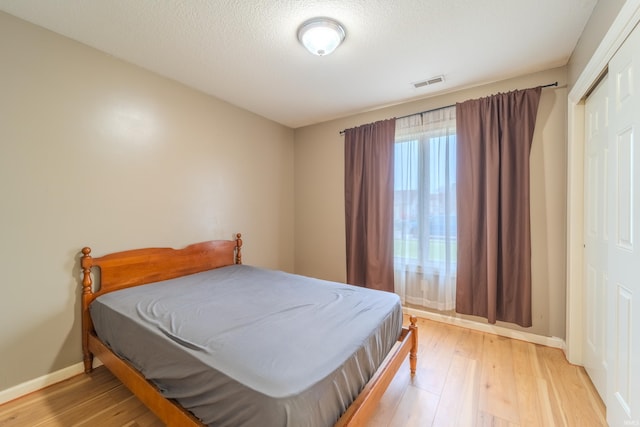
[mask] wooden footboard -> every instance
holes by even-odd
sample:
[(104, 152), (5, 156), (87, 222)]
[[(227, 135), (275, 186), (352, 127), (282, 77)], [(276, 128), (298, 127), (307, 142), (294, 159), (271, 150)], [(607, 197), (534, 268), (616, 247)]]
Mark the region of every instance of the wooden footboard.
[(336, 423), (335, 427), (350, 426), (348, 427), (364, 426), (375, 410), (379, 401), (408, 354), (410, 358), (410, 366), (411, 376), (415, 375), (417, 362), (418, 336), (418, 332), (416, 324), (417, 320), (415, 316), (410, 316), (410, 326), (403, 328), (397, 344), (392, 349), (376, 372), (355, 400)]
[[(143, 249), (122, 252), (93, 259), (89, 247), (82, 249), (81, 267), (83, 272), (82, 317), (82, 335), (85, 372), (91, 372), (94, 355), (98, 357), (107, 368), (135, 395), (168, 426), (203, 426), (200, 421), (176, 402), (165, 398), (153, 384), (131, 365), (113, 353), (95, 334), (89, 310), (90, 303), (100, 295), (116, 290), (156, 281), (164, 280), (228, 265), (241, 263), (241, 235), (237, 234), (235, 240), (198, 243), (179, 250), (164, 248)], [(397, 342), (374, 375), (352, 404), (337, 422), (336, 426), (363, 426), (371, 416), (384, 392), (405, 359), (409, 354), (411, 375), (415, 375), (417, 358), (418, 341), (416, 317), (411, 315), (409, 327), (403, 327)], [(91, 270), (96, 267), (100, 269), (100, 289), (94, 291)]]
[[(170, 399), (166, 399), (153, 384), (148, 381), (135, 368), (112, 352), (94, 333), (88, 336), (88, 345), (90, 352), (94, 355), (146, 406), (161, 420), (168, 426), (203, 426), (204, 424), (176, 402)], [(410, 359), (411, 375), (415, 375), (418, 349), (416, 318), (412, 315), (409, 327), (404, 327), (398, 342), (392, 349), (374, 375), (351, 405), (334, 426), (337, 427), (347, 427), (365, 426), (367, 422), (375, 411), (380, 400), (393, 378), (408, 355)]]

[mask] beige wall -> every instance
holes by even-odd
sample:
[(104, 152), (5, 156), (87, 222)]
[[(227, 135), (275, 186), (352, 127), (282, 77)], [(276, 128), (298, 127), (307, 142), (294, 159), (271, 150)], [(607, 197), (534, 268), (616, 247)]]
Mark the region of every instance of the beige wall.
[(566, 114), (567, 106), (566, 67), (543, 72), (408, 103), (346, 118), (297, 129), (295, 133), (295, 242), (296, 246), (295, 265), (297, 273), (343, 282), (346, 276), (345, 265), (343, 163), (343, 137), (338, 133), (343, 129), (391, 117), (410, 114), (500, 92), (531, 87), (558, 81), (561, 87), (543, 90), (531, 155), (532, 266), (533, 270), (533, 328), (524, 329), (506, 324), (500, 325), (547, 336), (565, 337), (565, 247), (566, 211), (565, 207), (566, 185)]
[(292, 130), (0, 12), (0, 391), (81, 361), (78, 253), (83, 246), (90, 245), (96, 255), (134, 247), (159, 246), (179, 247), (197, 241), (232, 237), (235, 232), (244, 233), (244, 261), (256, 265), (293, 271), (294, 158)]
[(568, 77), (569, 91), (573, 86), (588, 63), (623, 6), (626, 0), (599, 0), (596, 5), (570, 58), (568, 66)]

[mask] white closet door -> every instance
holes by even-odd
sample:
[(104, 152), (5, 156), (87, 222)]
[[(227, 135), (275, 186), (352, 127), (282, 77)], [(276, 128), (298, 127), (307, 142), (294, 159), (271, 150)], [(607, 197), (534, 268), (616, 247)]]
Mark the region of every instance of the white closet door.
[(640, 297), (640, 149), (638, 135), (640, 128), (640, 97), (638, 92), (640, 83), (640, 31), (637, 27), (610, 62), (608, 75), (610, 100), (609, 121), (609, 166), (610, 172), (609, 193), (609, 246), (608, 269), (609, 273), (607, 339), (608, 383), (606, 404), (607, 408), (607, 421), (612, 426), (640, 425), (640, 305), (638, 301)]
[(584, 329), (583, 358), (585, 368), (602, 399), (606, 402), (607, 378), (606, 349), (606, 312), (608, 257), (607, 208), (608, 172), (608, 85), (605, 77), (587, 99), (585, 106), (585, 132), (584, 179), (585, 187), (584, 191), (585, 215), (584, 227), (585, 245), (584, 271), (585, 283), (583, 307), (583, 325)]

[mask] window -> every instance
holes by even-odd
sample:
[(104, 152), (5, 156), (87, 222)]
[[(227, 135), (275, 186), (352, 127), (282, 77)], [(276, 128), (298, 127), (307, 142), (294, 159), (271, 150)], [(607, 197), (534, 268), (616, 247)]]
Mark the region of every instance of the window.
[(396, 125), (394, 168), (394, 263), (396, 290), (405, 303), (440, 310), (452, 310), (455, 304), (455, 282), (457, 242), (456, 223), (456, 151), (455, 106), (398, 119)]

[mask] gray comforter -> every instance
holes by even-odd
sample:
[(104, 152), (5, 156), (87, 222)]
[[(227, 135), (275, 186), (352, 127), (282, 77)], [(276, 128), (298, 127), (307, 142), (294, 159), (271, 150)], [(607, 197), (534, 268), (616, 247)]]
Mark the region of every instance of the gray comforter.
[(90, 308), (97, 334), (117, 354), (129, 361), (160, 389), (167, 398), (173, 398), (207, 424), (214, 426), (332, 426), (371, 377), (399, 336), (402, 323), (402, 313), (399, 299), (395, 294), (377, 291), (280, 272), (241, 265), (234, 265), (176, 279), (113, 292), (99, 297)]

